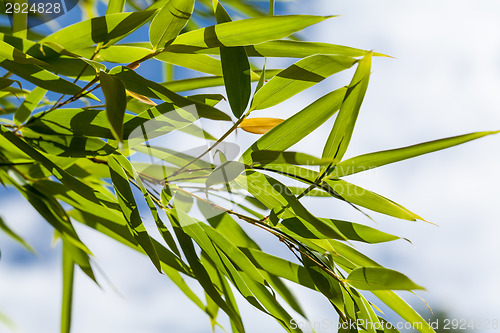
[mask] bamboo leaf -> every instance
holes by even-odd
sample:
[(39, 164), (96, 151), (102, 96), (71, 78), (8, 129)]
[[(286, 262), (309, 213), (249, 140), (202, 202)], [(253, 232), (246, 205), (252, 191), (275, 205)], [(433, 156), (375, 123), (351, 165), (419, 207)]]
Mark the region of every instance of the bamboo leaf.
[(49, 42), (53, 42), (72, 52), (78, 52), (78, 50), (100, 43), (113, 43), (131, 33), (147, 22), (156, 12), (156, 10), (127, 13), (119, 13), (96, 17), (68, 26), (42, 39), (40, 43)]
[(344, 199), (353, 204), (361, 206), (377, 212), (402, 219), (411, 221), (420, 220), (426, 221), (423, 218), (415, 214), (398, 204), (380, 195), (342, 180), (334, 179), (326, 180), (326, 184), (337, 194)]
[(248, 165), (252, 163), (251, 155), (253, 151), (262, 150), (285, 150), (298, 142), (331, 117), (339, 108), (346, 92), (346, 88), (341, 88), (322, 97), (291, 117), (287, 119), (260, 138), (249, 148), (244, 152), (242, 156), (244, 163)]
[(328, 77), (334, 74), (349, 68), (355, 64), (356, 60), (352, 58), (343, 56), (315, 55), (301, 60), (280, 72), (275, 76), (256, 93), (252, 103), (251, 110), (265, 109), (278, 104), (290, 98), (300, 92), (322, 81)]
[[(205, 77), (201, 77), (188, 79), (184, 79), (178, 80), (162, 83), (162, 86), (176, 92), (192, 90), (205, 88), (212, 87), (220, 86), (224, 85), (224, 80), (222, 76), (207, 76)], [(265, 79), (269, 79), (281, 70), (266, 70)], [(251, 77), (252, 81), (257, 81), (261, 79), (257, 75)]]
[(370, 73), (372, 53), (367, 53), (363, 59), (358, 63), (358, 67), (349, 86), (332, 130), (328, 138), (323, 151), (323, 158), (333, 158), (335, 163), (340, 161), (345, 153), (349, 144), (354, 128), (368, 84)]
[(329, 178), (335, 178), (349, 175), (397, 162), (407, 159), (459, 145), (463, 143), (490, 135), (500, 133), (500, 131), (489, 131), (487, 132), (478, 132), (432, 141), (406, 147), (395, 149), (371, 153), (362, 155), (343, 161), (337, 165), (333, 171), (329, 174)]
[(123, 12), (125, 5), (126, 0), (110, 0), (107, 7), (106, 11), (106, 15), (111, 14), (119, 13)]
[(99, 77), (101, 85), (106, 101), (106, 113), (112, 134), (117, 141), (122, 141), (123, 137), (123, 131), (124, 125), (123, 125), (127, 102), (126, 101), (126, 94), (125, 85), (118, 79), (113, 76), (101, 71)]
[(20, 82), (16, 80), (7, 79), (3, 77), (0, 77), (0, 90), (2, 90), (10, 86), (14, 83), (17, 83), (20, 89), (22, 89), (22, 86)]
[(203, 48), (243, 46), (263, 43), (270, 40), (286, 37), (295, 32), (303, 29), (309, 26), (323, 21), (329, 17), (303, 15), (290, 15), (288, 16), (278, 16), (246, 19), (232, 22), (224, 23), (188, 32), (180, 35), (176, 39), (170, 46), (166, 47), (165, 51), (177, 50), (181, 49), (193, 51)]
[(383, 290), (377, 291), (375, 290), (371, 292), (405, 320), (408, 322), (413, 324), (413, 327), (418, 327), (421, 333), (436, 333), (430, 326), (428, 322), (424, 319), (407, 303), (399, 296), (393, 291), (387, 290)]
[(149, 37), (154, 50), (165, 48), (165, 44), (176, 38), (187, 23), (190, 18), (194, 8), (194, 0), (170, 0), (163, 6), (153, 20), (150, 27), (149, 33)]
[(161, 272), (161, 266), (158, 254), (142, 222), (137, 205), (131, 190), (127, 175), (119, 163), (113, 155), (108, 160), (111, 176), (121, 210), (134, 237), (148, 255), (159, 272)]
[[(12, 31), (14, 36), (20, 36), (26, 38), (28, 29), (28, 11), (20, 10), (12, 12)], [(13, 4), (19, 4), (22, 9), (24, 4), (30, 6), (28, 0), (15, 0)]]
[(275, 118), (247, 118), (242, 121), (238, 127), (242, 129), (247, 132), (257, 134), (264, 134), (268, 132), (276, 126), (283, 122), (283, 119)]
[(27, 120), (33, 111), (38, 105), (45, 95), (47, 90), (39, 87), (35, 87), (30, 94), (26, 96), (25, 100), (23, 102), (16, 111), (14, 117), (14, 122), (18, 125), (22, 123)]
[(350, 240), (359, 241), (372, 244), (391, 241), (399, 239), (401, 238), (384, 232), (377, 229), (360, 224), (346, 221), (332, 219), (318, 218), (325, 223), (325, 228), (319, 230), (306, 220), (296, 217), (283, 219), (277, 227), (287, 233), (287, 234), (301, 238), (322, 239), (329, 239)]
[(24, 53), (11, 45), (0, 39), (0, 61), (7, 60), (15, 62), (19, 64), (47, 65), (42, 61)]
[(307, 154), (298, 152), (266, 150), (259, 150), (251, 153), (251, 157), (253, 162), (253, 166), (258, 165), (260, 166), (270, 164), (277, 165), (281, 164), (304, 165), (321, 165), (330, 164), (332, 160), (325, 159), (321, 159)]
[[(244, 47), (228, 47), (220, 46), (220, 53), (222, 68), (227, 97), (233, 113), (236, 118), (240, 118), (247, 108), (251, 93), (251, 74), (250, 64)], [(232, 21), (230, 17), (218, 0), (214, 0), (213, 2), (216, 19), (218, 24), (227, 23)]]
[(424, 289), (424, 288), (416, 284), (403, 274), (393, 270), (381, 267), (361, 267), (352, 271), (347, 278), (346, 281), (354, 287), (358, 289), (367, 290), (407, 290)]
[[(64, 79), (34, 64), (24, 64), (6, 60), (0, 61), (0, 67), (1, 67), (27, 81), (41, 88), (58, 93), (72, 95), (79, 93), (82, 90), (79, 86)], [(92, 94), (88, 97), (95, 98)]]
[[(304, 58), (318, 54), (329, 55), (341, 55), (351, 57), (361, 57), (365, 55), (367, 51), (360, 49), (345, 46), (326, 43), (305, 41), (285, 40), (272, 40), (258, 44), (245, 46), (248, 57), (268, 57), (291, 58)], [(219, 49), (215, 47), (209, 48), (192, 49), (180, 46), (172, 46), (169, 50), (170, 52), (185, 53), (213, 54), (214, 55), (219, 54)], [(373, 53), (373, 56), (379, 56), (388, 57), (387, 55), (379, 53)]]
[(74, 262), (68, 250), (63, 246), (62, 251), (62, 273), (63, 277), (62, 282), (62, 300), (61, 323), (61, 333), (70, 333), (71, 329), (72, 309), (73, 297), (74, 275)]
[(179, 95), (157, 83), (146, 79), (139, 75), (129, 68), (123, 67), (116, 67), (109, 72), (109, 73), (122, 81), (125, 85), (126, 89), (147, 97), (159, 99), (166, 102), (170, 102), (179, 107), (183, 107), (194, 106), (196, 111), (200, 117), (216, 120), (230, 120), (231, 118), (219, 110), (209, 105), (200, 102), (196, 100), (192, 100), (183, 96)]

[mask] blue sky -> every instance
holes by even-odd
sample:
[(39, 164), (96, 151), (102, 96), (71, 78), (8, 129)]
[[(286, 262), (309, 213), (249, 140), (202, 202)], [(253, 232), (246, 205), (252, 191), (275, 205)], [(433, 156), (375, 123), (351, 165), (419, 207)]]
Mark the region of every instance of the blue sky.
[[(396, 58), (374, 59), (371, 81), (347, 157), (475, 131), (500, 129), (499, 91), (500, 85), (500, 3), (493, 0), (466, 1), (315, 0), (288, 2), (288, 12), (297, 13), (342, 15), (305, 31), (309, 39), (376, 50)], [(421, 157), (351, 177), (351, 181), (393, 199), (439, 226), (402, 221), (374, 214), (377, 228), (409, 238), (413, 245), (403, 241), (373, 246), (355, 245), (386, 266), (400, 270), (428, 289), (418, 293), (434, 308), (445, 309), (452, 318), (482, 320), (500, 319), (500, 287), (496, 278), (500, 272), (495, 257), (500, 252), (498, 210), (500, 196), (499, 153), (500, 136), (493, 136), (438, 153)], [(101, 290), (82, 275), (78, 275), (75, 299), (74, 332), (209, 332), (209, 320), (164, 277), (159, 276), (144, 257), (80, 226), (81, 236), (96, 255), (96, 261), (117, 290), (104, 280)], [(60, 293), (59, 251), (50, 247), (51, 232), (31, 207), (12, 191), (6, 193), (2, 190), (0, 209), (2, 217), (37, 248), (38, 256), (34, 258), (25, 255), (15, 243), (0, 235), (2, 258), (0, 262), (0, 311), (15, 320), (21, 332), (54, 332), (58, 330)], [(352, 71), (322, 83), (314, 90), (301, 93), (283, 106), (262, 111), (257, 116), (285, 117), (332, 88), (347, 83)], [(336, 317), (325, 300), (304, 290), (296, 289), (311, 320), (316, 322)], [(347, 207), (320, 201), (309, 205), (318, 214), (370, 223)], [(249, 306), (241, 306), (250, 333), (279, 326)], [(320, 155), (320, 146), (314, 139), (307, 139), (294, 149)], [(407, 293), (404, 298), (422, 310), (426, 306), (416, 297)], [(331, 126), (330, 122), (318, 129), (318, 136), (325, 138)], [(249, 140), (249, 136), (241, 134), (239, 140)], [(318, 332), (336, 332), (329, 327)]]

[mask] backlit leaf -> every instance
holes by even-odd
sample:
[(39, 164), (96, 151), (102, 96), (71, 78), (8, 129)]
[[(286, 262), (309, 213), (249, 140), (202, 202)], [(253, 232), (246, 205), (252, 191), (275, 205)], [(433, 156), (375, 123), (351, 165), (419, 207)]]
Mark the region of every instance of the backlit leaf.
[(352, 271), (347, 278), (346, 281), (354, 287), (363, 290), (406, 290), (425, 289), (413, 282), (403, 274), (393, 270), (381, 267), (361, 267)]
[(118, 79), (104, 72), (100, 72), (99, 78), (106, 102), (106, 113), (110, 126), (110, 128), (116, 140), (122, 141), (123, 135), (123, 128), (124, 116), (126, 109), (126, 94), (125, 85)]
[(285, 120), (278, 118), (247, 118), (242, 121), (238, 127), (242, 129), (247, 132), (257, 134), (264, 134), (268, 132), (276, 126)]

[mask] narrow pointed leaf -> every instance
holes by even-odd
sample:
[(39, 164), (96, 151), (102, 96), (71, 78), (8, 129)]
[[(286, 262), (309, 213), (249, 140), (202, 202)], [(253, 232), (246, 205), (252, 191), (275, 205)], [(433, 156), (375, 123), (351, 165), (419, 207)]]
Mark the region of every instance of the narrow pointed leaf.
[(275, 127), (284, 121), (284, 119), (276, 118), (247, 118), (242, 121), (238, 127), (242, 129), (247, 132), (257, 134), (264, 134), (268, 132)]
[(354, 287), (358, 289), (367, 290), (407, 290), (424, 289), (424, 288), (416, 284), (403, 274), (393, 270), (381, 267), (361, 267), (352, 271), (347, 278), (346, 281)]
[[(229, 103), (234, 116), (239, 119), (247, 108), (251, 93), (251, 73), (250, 64), (244, 47), (228, 47), (220, 46), (220, 53), (224, 82)], [(230, 17), (221, 4), (216, 0), (213, 2), (216, 19), (218, 24), (226, 23), (232, 21)]]
[(61, 323), (61, 333), (70, 333), (71, 329), (72, 310), (73, 296), (74, 274), (74, 270), (75, 264), (70, 254), (63, 245), (62, 264), (62, 272), (63, 276), (62, 283), (63, 288), (62, 293), (62, 300)]
[(315, 55), (301, 60), (280, 72), (261, 88), (255, 95), (252, 103), (251, 110), (265, 109), (278, 104), (286, 100), (300, 92), (322, 81), (328, 77), (334, 74), (349, 68), (355, 64), (356, 60), (350, 57), (341, 56), (319, 55)]
[(150, 27), (149, 33), (149, 37), (154, 50), (163, 48), (166, 43), (176, 38), (187, 23), (190, 18), (194, 8), (194, 0), (169, 0), (160, 10), (153, 20)]
[(318, 158), (305, 153), (286, 151), (262, 150), (258, 150), (251, 154), (253, 165), (264, 165), (271, 164), (276, 165), (281, 164), (304, 165), (323, 165), (332, 163), (332, 160)]
[(150, 11), (127, 13), (119, 13), (96, 17), (71, 25), (56, 32), (44, 38), (39, 42), (52, 42), (57, 44), (69, 51), (76, 51), (100, 43), (108, 43), (124, 37), (138, 28), (148, 21), (157, 10), (150, 10)]
[(372, 55), (369, 53), (358, 63), (358, 67), (349, 86), (332, 130), (325, 145), (322, 156), (325, 158), (333, 158), (337, 162), (341, 160), (346, 151), (350, 141), (354, 128), (368, 84), (370, 73)]
[(322, 97), (291, 117), (287, 119), (260, 138), (249, 148), (244, 153), (242, 157), (245, 164), (251, 164), (252, 160), (251, 155), (253, 151), (262, 150), (285, 150), (298, 142), (330, 118), (334, 114), (338, 111), (342, 101), (346, 92), (346, 88), (341, 88)]
[(166, 48), (167, 51), (180, 49), (189, 50), (196, 50), (202, 48), (241, 46), (257, 44), (271, 40), (286, 37), (309, 26), (323, 21), (329, 17), (303, 15), (291, 15), (287, 16), (277, 16), (247, 19), (231, 22), (219, 24), (185, 33), (180, 35), (171, 45)]
[(398, 204), (380, 195), (342, 180), (327, 180), (326, 183), (336, 193), (341, 197), (354, 205), (358, 205), (383, 214), (411, 221), (420, 220), (426, 220), (415, 214)]
[(435, 331), (430, 327), (428, 322), (423, 318), (407, 303), (399, 296), (393, 291), (386, 290), (374, 291), (371, 291), (374, 295), (382, 301), (390, 308), (405, 320), (410, 323), (419, 328), (419, 332), (424, 333), (435, 333)]
[(109, 122), (111, 131), (116, 140), (122, 141), (123, 137), (123, 131), (124, 125), (123, 125), (127, 102), (126, 101), (126, 93), (125, 86), (122, 81), (104, 72), (100, 72), (99, 78), (106, 102), (106, 113), (108, 121)]
[(14, 122), (18, 125), (22, 123), (27, 120), (33, 111), (38, 105), (48, 90), (39, 87), (35, 87), (30, 94), (26, 96), (25, 100), (23, 102), (16, 111), (14, 118)]
[(123, 12), (125, 5), (126, 0), (109, 0), (109, 2), (106, 11), (106, 15), (111, 14), (119, 13)]
[(458, 145), (489, 135), (500, 133), (500, 131), (489, 131), (487, 132), (479, 132), (447, 138), (423, 143), (402, 148), (395, 149), (371, 153), (362, 155), (343, 161), (337, 165), (329, 177), (333, 178), (346, 176), (396, 162), (444, 149)]
[(148, 255), (159, 272), (161, 272), (161, 266), (158, 254), (144, 225), (143, 225), (141, 217), (129, 183), (127, 175), (117, 160), (112, 155), (108, 160), (111, 176), (121, 210), (134, 237)]

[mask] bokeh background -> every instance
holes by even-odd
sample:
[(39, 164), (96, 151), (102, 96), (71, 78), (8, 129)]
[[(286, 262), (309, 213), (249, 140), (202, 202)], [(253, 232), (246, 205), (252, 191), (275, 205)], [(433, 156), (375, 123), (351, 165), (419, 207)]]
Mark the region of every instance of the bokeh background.
[[(301, 35), (304, 39), (352, 46), (384, 53), (395, 58), (374, 58), (370, 84), (347, 156), (404, 146), (434, 139), (477, 131), (500, 129), (500, 2), (493, 0), (405, 0), (297, 0), (278, 4), (277, 14), (299, 13), (321, 15), (341, 15), (304, 31)], [(402, 271), (428, 290), (418, 293), (435, 311), (444, 311), (447, 318), (479, 321), (500, 320), (499, 255), (500, 251), (498, 210), (500, 206), (500, 136), (492, 136), (454, 148), (349, 177), (353, 182), (394, 200), (439, 226), (403, 221), (373, 213), (375, 224), (347, 206), (325, 199), (307, 203), (315, 213), (361, 222), (410, 239), (413, 243), (403, 241), (367, 246), (356, 244), (359, 249), (384, 265)], [(210, 332), (209, 319), (163, 276), (158, 275), (149, 261), (143, 256), (80, 226), (81, 237), (95, 254), (102, 288), (98, 287), (82, 274), (77, 275), (74, 302), (74, 333), (123, 332)], [(58, 331), (61, 292), (60, 249), (51, 247), (52, 230), (16, 191), (1, 188), (0, 193), (0, 215), (37, 250), (37, 256), (32, 255), (0, 233), (0, 312), (12, 318), (20, 332), (52, 333)], [(328, 91), (348, 83), (353, 71), (331, 78), (280, 107), (259, 111), (256, 116), (286, 117)], [(336, 316), (326, 300), (294, 286), (312, 323), (336, 323)], [(271, 319), (241, 302), (248, 332), (278, 332), (281, 328)], [(330, 121), (294, 149), (318, 155), (332, 123)], [(409, 293), (402, 293), (405, 299), (430, 318), (432, 314), (418, 297)], [(61, 27), (79, 20), (82, 13), (76, 8), (56, 21)], [(260, 235), (265, 249), (285, 254), (286, 249)], [(141, 66), (142, 74), (161, 80), (161, 73), (155, 73), (153, 67)], [(239, 133), (238, 140), (247, 141), (256, 138), (250, 134)], [(317, 332), (337, 332), (331, 325), (322, 326)], [(139, 39), (147, 39), (147, 29), (138, 31)], [(401, 321), (387, 310), (387, 314), (394, 322)], [(477, 329), (473, 332), (490, 332), (495, 330)], [(0, 332), (8, 331), (0, 323)]]

